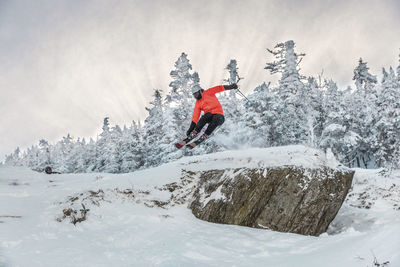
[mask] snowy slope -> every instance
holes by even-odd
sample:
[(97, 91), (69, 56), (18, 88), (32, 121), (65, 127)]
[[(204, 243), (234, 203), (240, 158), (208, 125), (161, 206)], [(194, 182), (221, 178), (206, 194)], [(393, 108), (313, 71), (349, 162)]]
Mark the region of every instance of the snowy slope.
[[(213, 224), (196, 219), (185, 204), (156, 205), (170, 199), (171, 193), (167, 190), (160, 190), (164, 185), (176, 182), (182, 185), (182, 193), (194, 183), (182, 184), (182, 170), (189, 171), (226, 168), (292, 165), (310, 167), (328, 165), (332, 167), (339, 165), (334, 159), (317, 150), (300, 146), (290, 146), (278, 148), (229, 151), (201, 156), (189, 157), (156, 168), (118, 175), (101, 173), (48, 175), (17, 167), (0, 167), (0, 266), (308, 266), (373, 266), (374, 254), (380, 264), (390, 260), (390, 266), (400, 266), (400, 172), (391, 173), (386, 177), (377, 170), (357, 170), (353, 183), (353, 188), (327, 233), (317, 237), (306, 236), (228, 225)], [(79, 210), (81, 204), (70, 202), (75, 198), (83, 200), (89, 212), (87, 220), (74, 226), (67, 218), (58, 223), (63, 209), (73, 206)]]

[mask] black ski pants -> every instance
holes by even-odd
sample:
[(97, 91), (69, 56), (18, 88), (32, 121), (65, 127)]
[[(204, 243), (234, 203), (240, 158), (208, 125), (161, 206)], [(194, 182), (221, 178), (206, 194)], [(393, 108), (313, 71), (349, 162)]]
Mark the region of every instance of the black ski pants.
[(204, 133), (208, 135), (209, 135), (219, 126), (223, 124), (225, 120), (223, 115), (219, 114), (204, 113), (206, 114), (202, 115), (195, 127), (196, 132), (200, 132), (203, 127), (208, 123), (208, 126), (205, 132)]

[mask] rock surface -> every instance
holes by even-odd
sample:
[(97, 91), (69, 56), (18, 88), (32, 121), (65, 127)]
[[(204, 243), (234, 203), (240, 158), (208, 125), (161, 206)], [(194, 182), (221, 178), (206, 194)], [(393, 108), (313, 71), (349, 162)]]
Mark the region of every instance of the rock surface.
[(317, 236), (325, 232), (339, 210), (351, 186), (354, 172), (349, 170), (341, 169), (333, 169), (328, 167), (314, 168), (304, 168), (296, 166), (283, 166), (267, 168), (243, 168), (219, 170), (210, 170), (201, 172), (196, 189), (193, 194), (193, 200), (189, 207), (197, 218), (216, 223), (231, 224), (259, 228), (264, 228), (278, 231)]

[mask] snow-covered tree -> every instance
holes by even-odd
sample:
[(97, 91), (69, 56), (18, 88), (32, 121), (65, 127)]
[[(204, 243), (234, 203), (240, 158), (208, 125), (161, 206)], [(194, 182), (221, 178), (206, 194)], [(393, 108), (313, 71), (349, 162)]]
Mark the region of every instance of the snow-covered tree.
[(39, 146), (38, 163), (36, 167), (38, 169), (44, 170), (45, 168), (49, 166), (52, 167), (52, 164), (50, 154), (50, 146), (47, 140), (41, 139), (39, 142)]
[(284, 43), (277, 44), (273, 50), (267, 49), (275, 58), (277, 60), (267, 64), (265, 68), (271, 72), (271, 74), (278, 73), (282, 73), (281, 79), (279, 81), (279, 86), (275, 89), (278, 96), (278, 105), (276, 105), (276, 114), (277, 118), (272, 126), (278, 135), (280, 135), (280, 140), (279, 145), (283, 145), (301, 143), (308, 143), (307, 113), (306, 106), (301, 98), (303, 94), (305, 84), (300, 80), (303, 78), (299, 73), (298, 66), (305, 54), (298, 54), (294, 52), (295, 42), (291, 40)]
[(373, 146), (375, 150), (376, 161), (378, 166), (387, 166), (395, 161), (395, 154), (400, 138), (400, 82), (398, 82), (394, 71), (391, 67), (388, 74), (384, 68), (383, 70), (382, 87), (377, 102), (377, 114), (379, 114), (376, 122), (373, 128), (374, 131), (373, 136)]
[[(171, 145), (184, 136), (190, 124), (194, 103), (191, 87), (199, 85), (200, 80), (197, 72), (191, 73), (192, 69), (186, 54), (182, 53), (175, 63), (175, 69), (171, 71), (170, 90), (163, 101), (160, 90), (155, 90), (154, 99), (146, 109), (149, 113), (143, 125), (134, 122), (128, 129), (125, 125), (122, 130), (118, 125), (111, 127), (108, 118), (104, 119), (101, 133), (95, 141), (91, 138), (89, 142), (79, 138), (75, 142), (69, 134), (53, 145), (44, 140), (22, 152), (17, 148), (15, 152), (5, 157), (8, 165), (24, 165), (36, 170), (41, 170), (50, 165), (54, 170), (64, 172), (130, 172), (141, 168), (154, 166), (186, 155), (208, 153), (224, 149), (252, 146), (263, 147), (302, 143), (332, 150), (339, 160), (349, 166), (368, 167), (375, 161), (377, 166), (400, 166), (400, 65), (395, 69), (383, 70), (382, 82), (378, 84), (375, 76), (370, 73), (366, 62), (360, 59), (354, 71), (355, 91), (349, 87), (345, 90), (339, 90), (335, 82), (329, 80), (324, 83), (310, 76), (307, 81), (300, 73), (299, 64), (305, 54), (295, 53), (295, 44), (292, 40), (276, 45), (273, 50), (267, 49), (274, 57), (274, 61), (267, 64), (265, 68), (273, 74), (280, 73), (279, 83), (275, 86), (264, 83), (256, 87), (246, 100), (236, 96), (234, 90), (219, 96), (226, 119), (218, 134), (193, 151), (177, 150)], [(223, 82), (230, 84), (238, 82), (239, 78), (237, 63), (233, 58), (227, 66), (228, 76)]]
[(359, 167), (368, 167), (373, 159), (373, 151), (370, 146), (372, 134), (371, 132), (376, 119), (376, 107), (377, 93), (376, 86), (377, 80), (375, 76), (369, 73), (367, 63), (360, 58), (358, 66), (355, 68), (353, 80), (355, 81), (356, 89), (352, 95), (352, 109), (349, 110), (351, 114), (351, 120), (350, 127), (351, 131), (357, 133), (359, 137), (357, 147), (357, 154), (355, 158), (356, 166)]
[(273, 50), (269, 49), (266, 50), (274, 56), (276, 60), (272, 62), (268, 63), (265, 69), (269, 70), (271, 74), (280, 73), (282, 74), (279, 84), (278, 92), (281, 98), (285, 99), (290, 98), (300, 90), (304, 85), (301, 80), (305, 77), (299, 75), (299, 70), (298, 66), (302, 60), (305, 55), (304, 53), (297, 54), (294, 50), (295, 46), (295, 42), (291, 40), (284, 43), (278, 43)]
[(340, 161), (351, 167), (357, 155), (357, 151), (360, 138), (358, 134), (351, 130), (350, 123), (351, 125), (351, 117), (349, 110), (353, 108), (352, 101), (353, 96), (351, 88), (349, 87), (344, 91), (339, 91), (335, 81), (330, 80), (325, 82), (325, 94), (323, 104), (324, 123), (319, 146), (324, 149), (330, 149)]
[(81, 138), (77, 138), (77, 141), (73, 143), (72, 147), (67, 157), (66, 162), (66, 169), (63, 170), (63, 172), (77, 173), (81, 172), (85, 172), (86, 168), (84, 164), (83, 156), (85, 148), (85, 144), (79, 139)]
[(300, 90), (299, 94), (300, 110), (303, 110), (305, 112), (306, 124), (306, 135), (308, 138), (307, 144), (311, 146), (317, 146), (321, 136), (324, 122), (325, 118), (323, 116), (323, 96), (322, 91), (319, 85), (314, 77), (309, 77), (307, 83)]
[(124, 129), (121, 143), (122, 145), (121, 152), (122, 150), (121, 161), (121, 172), (131, 172), (139, 169), (146, 165), (147, 158), (148, 154), (146, 152), (147, 147), (145, 140), (148, 138), (144, 135), (144, 131), (140, 124), (133, 121), (131, 127)]
[[(244, 139), (247, 139), (248, 137), (243, 131), (243, 125), (244, 121), (242, 119), (244, 112), (243, 103), (236, 95), (236, 90), (231, 90), (226, 92), (218, 94), (218, 98), (223, 108), (225, 118), (225, 122), (217, 131), (221, 138), (213, 139), (208, 141), (205, 147), (204, 153), (209, 153), (217, 151), (222, 149), (222, 147), (231, 148), (237, 148), (241, 144), (246, 143)], [(237, 61), (232, 58), (229, 63), (225, 68), (228, 72), (227, 78), (223, 80), (223, 84), (231, 84), (236, 83), (240, 80), (238, 72)], [(237, 142), (239, 138), (242, 142)]]
[(54, 169), (63, 173), (71, 172), (70, 167), (71, 165), (69, 161), (71, 159), (70, 154), (73, 148), (74, 144), (73, 139), (70, 134), (66, 134), (68, 135), (64, 137), (60, 141), (56, 143), (53, 153), (52, 158), (54, 158)]
[(192, 67), (185, 53), (182, 53), (181, 55), (175, 63), (175, 68), (170, 74), (173, 80), (170, 84), (171, 90), (166, 97), (165, 106), (164, 110), (166, 114), (166, 122), (169, 130), (166, 134), (168, 137), (170, 143), (184, 135), (191, 122), (191, 117), (195, 101), (194, 101), (191, 90), (191, 87), (199, 83), (199, 77), (197, 73), (193, 74), (189, 73)]
[(149, 114), (145, 120), (143, 132), (145, 137), (144, 141), (146, 156), (145, 155), (146, 160), (145, 165), (146, 167), (159, 165), (164, 161), (167, 146), (169, 146), (172, 141), (169, 132), (174, 130), (168, 128), (168, 124), (165, 123), (168, 121), (164, 112), (161, 90), (155, 90), (153, 95), (154, 99), (151, 103), (150, 101), (151, 107), (145, 107)]
[(108, 158), (105, 162), (106, 165), (105, 172), (116, 173), (120, 173), (121, 171), (121, 167), (123, 159), (123, 149), (122, 136), (122, 132), (121, 128), (117, 125), (115, 125), (111, 130), (110, 139), (110, 143), (108, 146), (108, 150), (109, 154)]
[(110, 129), (109, 118), (107, 117), (105, 118), (104, 119), (103, 124), (102, 131), (96, 143), (97, 154), (96, 165), (96, 171), (97, 171), (101, 172), (106, 170), (111, 156), (114, 150), (111, 138), (111, 133)]
[(187, 54), (183, 53), (181, 55), (175, 63), (175, 69), (170, 72), (170, 75), (173, 79), (169, 85), (171, 87), (171, 91), (167, 98), (167, 102), (171, 102), (180, 103), (181, 101), (185, 101), (191, 97), (191, 93), (190, 89), (192, 85), (193, 81), (193, 76), (189, 71), (192, 70), (192, 66), (189, 61)]
[(370, 96), (375, 93), (375, 92), (374, 88), (377, 83), (377, 77), (369, 73), (369, 69), (367, 66), (367, 62), (363, 62), (362, 57), (361, 59), (360, 57), (358, 66), (355, 68), (354, 73), (353, 79), (355, 82), (356, 88), (358, 93), (360, 93), (366, 96)]
[(22, 162), (22, 158), (21, 151), (19, 147), (17, 147), (13, 153), (9, 155), (6, 155), (5, 162), (6, 165), (13, 166), (19, 166), (23, 164)]
[(90, 139), (86, 146), (85, 152), (83, 156), (83, 159), (85, 163), (86, 169), (87, 172), (91, 172), (96, 170), (98, 153), (96, 142), (92, 139), (94, 138), (90, 138)]
[[(229, 73), (229, 77), (222, 82), (225, 82), (227, 84), (231, 84), (238, 83), (239, 80), (243, 78), (239, 77), (238, 71), (237, 62), (235, 59), (231, 59), (229, 63), (226, 67)], [(231, 100), (232, 101), (237, 101), (236, 92), (235, 90), (231, 90), (230, 92), (229, 90), (229, 97)]]

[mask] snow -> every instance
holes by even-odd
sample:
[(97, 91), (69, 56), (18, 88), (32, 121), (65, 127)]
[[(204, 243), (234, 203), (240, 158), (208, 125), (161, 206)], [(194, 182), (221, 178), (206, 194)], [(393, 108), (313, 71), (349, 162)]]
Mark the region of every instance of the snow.
[[(125, 174), (109, 174), (105, 173), (48, 175), (20, 167), (0, 166), (0, 266), (293, 266), (372, 266), (375, 255), (379, 263), (390, 260), (390, 266), (400, 266), (400, 171), (386, 174), (378, 170), (367, 170), (357, 169), (351, 192), (328, 231), (318, 237), (276, 232), (266, 229), (254, 229), (246, 227), (209, 223), (195, 218), (185, 204), (149, 207), (152, 200), (167, 201), (177, 191), (159, 190), (165, 185), (173, 183), (182, 184), (181, 193), (191, 186), (180, 181), (183, 170), (188, 172), (209, 169), (289, 165), (316, 167), (324, 165), (338, 166), (334, 159), (328, 157), (321, 151), (301, 146), (289, 146), (281, 148), (240, 150), (183, 158), (177, 161), (154, 168)], [(68, 219), (58, 222), (64, 208), (68, 207), (68, 199), (72, 196), (86, 197), (89, 190), (96, 191), (103, 190), (105, 198), (96, 205), (87, 200), (85, 207), (90, 209), (87, 220), (74, 226)], [(133, 191), (134, 197), (117, 193), (116, 189)], [(209, 196), (213, 198), (225, 197), (222, 193)]]
[(223, 184), (221, 184), (215, 191), (210, 194), (210, 196), (206, 197), (206, 199), (205, 200), (201, 199), (200, 202), (201, 203), (205, 203), (202, 205), (206, 206), (208, 202), (210, 202), (212, 200), (220, 200), (225, 201), (227, 199), (225, 195), (221, 192), (221, 190), (223, 186)]
[(319, 168), (325, 166), (333, 168), (344, 168), (337, 160), (328, 153), (325, 153), (318, 149), (300, 145), (290, 145), (290, 146), (263, 148), (252, 148), (246, 149), (225, 151), (206, 155), (196, 156), (183, 158), (177, 161), (177, 163), (191, 170), (193, 165), (195, 170), (221, 169), (232, 168), (248, 167), (251, 168), (263, 168), (285, 166), (294, 166), (306, 168)]

